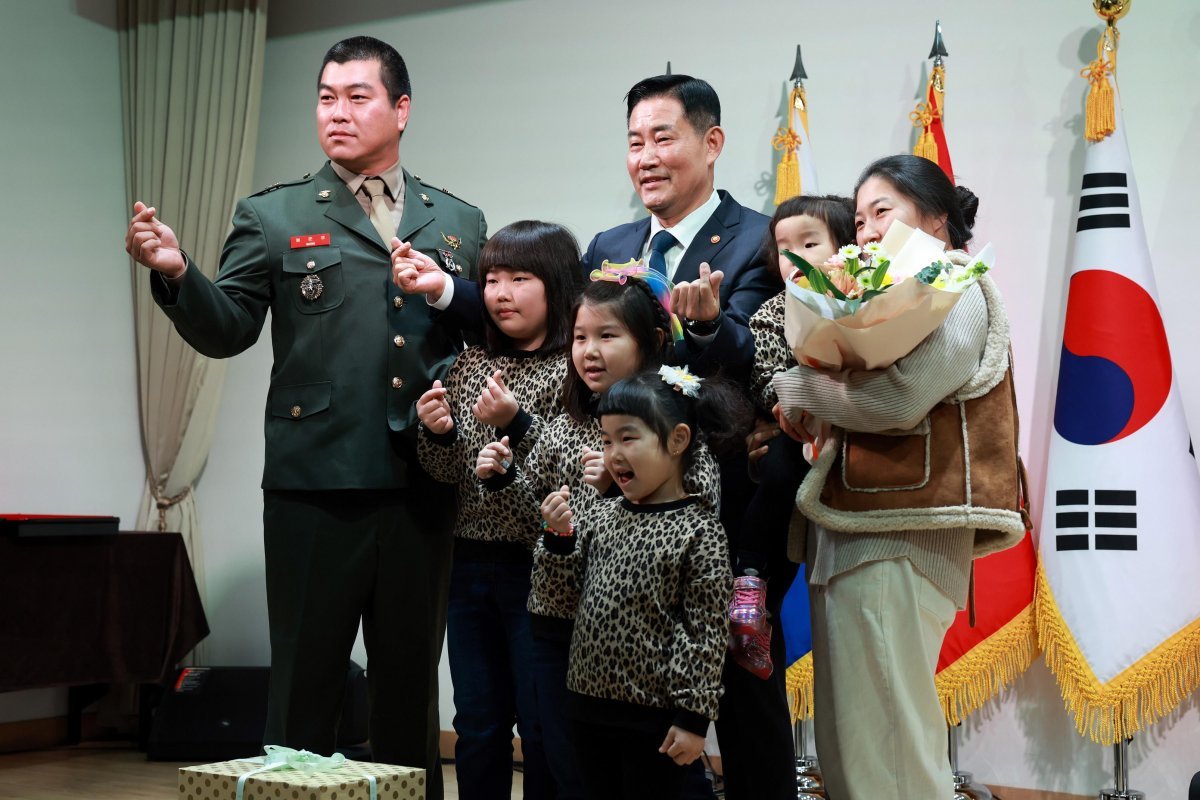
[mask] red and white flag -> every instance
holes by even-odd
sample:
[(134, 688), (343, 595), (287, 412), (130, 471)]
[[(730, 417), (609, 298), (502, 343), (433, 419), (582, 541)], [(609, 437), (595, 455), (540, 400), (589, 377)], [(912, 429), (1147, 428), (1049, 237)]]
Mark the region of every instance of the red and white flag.
[(1164, 716), (1200, 684), (1200, 481), (1161, 315), (1132, 166), (1112, 74), (1102, 57), (1092, 67), (1093, 97), (1116, 99), (1104, 110), (1089, 105), (1089, 116), (1106, 122), (1086, 146), (1075, 233), (1040, 530), (1037, 617), (1040, 643), (1080, 733), (1102, 744), (1114, 744)]

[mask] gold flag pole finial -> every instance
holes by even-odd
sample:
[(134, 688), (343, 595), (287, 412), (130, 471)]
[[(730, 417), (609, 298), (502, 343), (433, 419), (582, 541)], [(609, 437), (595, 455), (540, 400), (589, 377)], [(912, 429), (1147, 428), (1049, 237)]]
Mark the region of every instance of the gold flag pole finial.
[(1090, 86), (1086, 103), (1085, 136), (1089, 142), (1100, 142), (1115, 130), (1115, 95), (1108, 79), (1110, 75), (1115, 78), (1117, 47), (1120, 35), (1115, 23), (1127, 14), (1133, 0), (1092, 0), (1093, 8), (1098, 16), (1106, 22), (1106, 27), (1097, 45), (1097, 58), (1080, 73), (1089, 80)]

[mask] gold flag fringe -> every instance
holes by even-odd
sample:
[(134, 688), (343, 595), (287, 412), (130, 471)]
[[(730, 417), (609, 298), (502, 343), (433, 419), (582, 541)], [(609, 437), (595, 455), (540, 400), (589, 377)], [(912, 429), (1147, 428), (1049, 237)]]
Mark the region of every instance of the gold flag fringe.
[(1081, 76), (1087, 78), (1090, 84), (1086, 101), (1085, 124), (1085, 136), (1090, 143), (1100, 141), (1115, 132), (1115, 97), (1112, 85), (1108, 79), (1111, 74), (1115, 79), (1116, 61), (1116, 50), (1119, 33), (1114, 25), (1110, 24), (1105, 30), (1097, 44), (1097, 58), (1081, 71)]
[(812, 652), (806, 654), (788, 667), (786, 675), (786, 687), (792, 722), (794, 723), (801, 719), (811, 719), (814, 715), (814, 694)]
[(1200, 686), (1200, 617), (1190, 623), (1107, 683), (1101, 684), (1094, 675), (1057, 606), (1043, 568), (1039, 562), (1037, 575), (1036, 616), (1039, 641), (1047, 664), (1054, 675), (1079, 733), (1102, 745), (1111, 745), (1126, 739), (1163, 718)]
[(1038, 653), (1037, 633), (1034, 622), (1034, 607), (1032, 602), (999, 629), (936, 675), (936, 687), (946, 720), (950, 726), (957, 725), (1025, 671), (1032, 663)]

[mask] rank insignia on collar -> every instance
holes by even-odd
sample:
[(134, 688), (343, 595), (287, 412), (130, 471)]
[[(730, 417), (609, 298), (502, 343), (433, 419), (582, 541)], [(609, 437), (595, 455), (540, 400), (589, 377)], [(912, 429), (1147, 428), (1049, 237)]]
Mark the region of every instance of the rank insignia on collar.
[(418, 195), (420, 199), (427, 204), (431, 204), (431, 198), (425, 193), (421, 193)]
[(449, 235), (442, 233), (441, 235), (443, 239), (449, 246), (455, 250), (460, 249), (462, 242), (461, 238), (455, 235)]
[(328, 189), (323, 189), (317, 193), (319, 198), (324, 199), (328, 199), (331, 195), (331, 191)]
[(462, 267), (456, 261), (453, 252), (449, 250), (439, 249), (437, 251), (447, 272), (458, 274), (462, 273)]
[(324, 288), (323, 283), (318, 275), (307, 275), (300, 281), (300, 292), (304, 299), (310, 302), (317, 300), (322, 295)]

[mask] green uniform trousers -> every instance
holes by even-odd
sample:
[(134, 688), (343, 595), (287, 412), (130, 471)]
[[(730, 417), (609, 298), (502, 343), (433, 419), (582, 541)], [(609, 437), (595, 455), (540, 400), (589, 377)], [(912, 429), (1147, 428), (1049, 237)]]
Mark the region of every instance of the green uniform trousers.
[(443, 796), (439, 759), (438, 668), (445, 629), (455, 503), (452, 488), (423, 478), (400, 490), (264, 491), (264, 533), (268, 613), (271, 636), (271, 673), (265, 741), (328, 755), (334, 750), (349, 658), (361, 620), (368, 657), (367, 670), (370, 704), (370, 741), (374, 760), (427, 769), (427, 797), (438, 800)]

